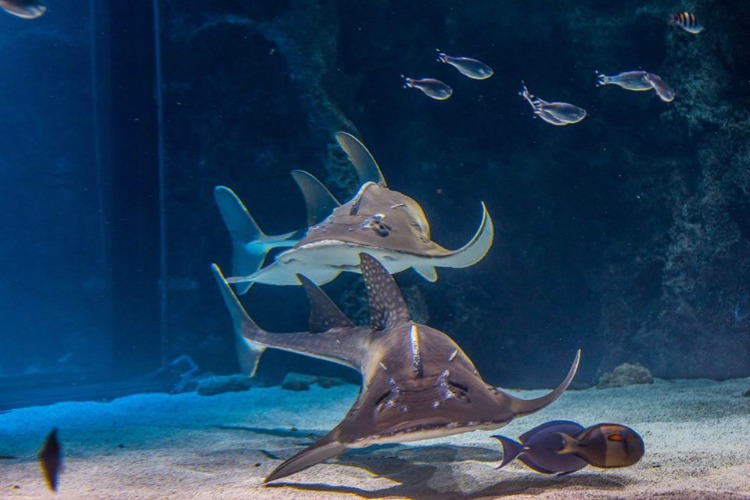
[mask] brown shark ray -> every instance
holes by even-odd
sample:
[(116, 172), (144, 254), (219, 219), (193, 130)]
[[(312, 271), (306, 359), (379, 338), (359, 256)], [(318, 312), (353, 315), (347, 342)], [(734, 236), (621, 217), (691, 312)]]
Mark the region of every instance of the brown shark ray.
[(213, 271), (233, 320), (235, 330), (243, 335), (256, 349), (258, 356), (267, 348), (279, 349), (332, 361), (358, 370), (362, 376), (362, 385), (358, 398), (345, 417), (335, 428), (317, 442), (286, 460), (266, 478), (266, 482), (282, 478), (337, 456), (350, 449), (384, 443), (405, 442), (439, 437), (476, 430), (493, 430), (508, 424), (513, 418), (534, 413), (556, 400), (566, 389), (575, 375), (580, 358), (579, 350), (563, 382), (545, 396), (530, 400), (518, 399), (484, 382), (469, 358), (449, 336), (431, 327), (413, 322), (401, 293), (392, 277), (378, 260), (367, 254), (360, 253), (361, 268), (367, 287), (371, 319), (370, 327), (355, 326), (317, 286), (303, 276), (298, 277), (311, 303), (310, 332), (277, 334), (264, 331), (249, 317), (217, 266), (213, 264)]
[[(469, 243), (456, 250), (448, 250), (431, 240), (430, 226), (420, 205), (412, 198), (388, 188), (379, 167), (366, 147), (350, 134), (339, 132), (335, 137), (356, 168), (361, 186), (354, 198), (342, 205), (330, 203), (323, 205), (333, 210), (324, 220), (310, 226), (304, 236), (293, 238), (291, 233), (273, 238), (265, 237), (261, 231), (241, 230), (244, 226), (257, 227), (247, 211), (237, 197), (230, 198), (223, 187), (217, 188), (217, 202), (232, 236), (234, 253), (233, 276), (226, 280), (244, 294), (253, 282), (277, 285), (299, 285), (296, 274), (302, 274), (318, 285), (331, 281), (343, 271), (359, 272), (358, 253), (367, 252), (382, 262), (390, 273), (397, 273), (411, 267), (430, 282), (437, 279), (436, 267), (464, 268), (479, 262), (488, 252), (494, 238), (494, 225), (483, 202), (481, 223)], [(295, 174), (295, 179), (306, 194), (306, 198), (331, 200), (332, 196), (314, 177)], [(261, 267), (265, 254), (273, 247), (292, 247), (277, 255), (271, 264)], [(315, 189), (305, 187), (312, 182)]]

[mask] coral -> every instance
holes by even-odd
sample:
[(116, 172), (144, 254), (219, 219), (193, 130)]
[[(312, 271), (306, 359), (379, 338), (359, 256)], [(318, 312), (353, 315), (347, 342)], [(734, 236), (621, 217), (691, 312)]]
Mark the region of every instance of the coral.
[(284, 378), (281, 384), (282, 389), (296, 391), (305, 391), (309, 390), (310, 386), (314, 384), (318, 381), (318, 376), (289, 372)]
[(615, 387), (620, 387), (638, 384), (648, 384), (653, 383), (654, 379), (650, 371), (645, 367), (639, 364), (622, 363), (611, 372), (602, 375), (596, 387), (600, 389)]
[(252, 380), (246, 376), (240, 374), (225, 376), (211, 376), (198, 379), (196, 389), (197, 393), (201, 395), (214, 395), (229, 392), (240, 392), (250, 389), (253, 385)]

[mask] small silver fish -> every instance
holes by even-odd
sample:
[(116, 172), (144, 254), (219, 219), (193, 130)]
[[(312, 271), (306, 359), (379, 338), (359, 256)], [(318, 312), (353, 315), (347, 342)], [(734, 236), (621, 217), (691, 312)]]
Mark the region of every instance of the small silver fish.
[(610, 76), (602, 74), (597, 71), (596, 73), (598, 78), (597, 86), (612, 85), (617, 85), (627, 90), (638, 91), (647, 91), (653, 89), (653, 83), (646, 78), (647, 73), (643, 71), (629, 71)]
[(597, 86), (612, 85), (617, 85), (627, 90), (638, 91), (647, 91), (653, 89), (664, 102), (671, 102), (675, 96), (673, 89), (659, 76), (645, 71), (629, 71), (610, 76), (602, 74), (597, 71), (596, 73), (598, 78)]
[(450, 86), (439, 80), (430, 78), (416, 79), (411, 78), (400, 75), (403, 79), (403, 88), (415, 88), (421, 91), (426, 95), (437, 100), (446, 100), (452, 96), (453, 90)]
[(669, 25), (675, 25), (692, 34), (697, 34), (703, 31), (704, 28), (695, 15), (688, 12), (684, 11), (673, 14), (670, 18), (668, 22)]
[(559, 102), (547, 102), (531, 95), (525, 84), (519, 94), (530, 104), (533, 109), (535, 114), (548, 123), (558, 126), (562, 126), (577, 123), (584, 119), (587, 114), (586, 110), (572, 104)]
[(670, 102), (674, 100), (675, 96), (675, 92), (662, 78), (657, 75), (650, 73), (646, 73), (645, 77), (652, 85), (655, 91), (662, 101), (666, 102)]
[(43, 15), (46, 10), (46, 5), (40, 0), (0, 0), (0, 7), (10, 14), (26, 19), (34, 19)]
[(462, 74), (470, 78), (478, 80), (484, 80), (489, 78), (494, 74), (494, 70), (489, 66), (478, 60), (466, 57), (454, 57), (441, 52), (437, 48), (438, 52), (437, 61), (449, 64), (457, 69)]

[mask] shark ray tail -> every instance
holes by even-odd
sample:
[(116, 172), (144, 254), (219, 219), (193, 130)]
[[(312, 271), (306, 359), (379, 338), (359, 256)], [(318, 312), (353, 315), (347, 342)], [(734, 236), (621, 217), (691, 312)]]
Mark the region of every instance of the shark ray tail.
[(494, 435), (491, 437), (498, 439), (501, 443), (503, 447), (503, 459), (501, 464), (497, 467), (498, 469), (503, 467), (516, 458), (525, 451), (524, 445), (516, 441), (501, 435)]
[(321, 462), (339, 455), (348, 450), (349, 448), (334, 438), (335, 429), (309, 447), (304, 449), (285, 461), (275, 469), (265, 478), (264, 482), (266, 483), (277, 480), (308, 468)]
[(514, 416), (522, 416), (530, 414), (542, 409), (558, 399), (571, 383), (577, 371), (581, 356), (581, 350), (579, 349), (566, 377), (556, 388), (549, 393), (539, 398), (530, 400), (525, 400), (509, 396), (511, 400), (511, 410)]
[[(253, 274), (261, 268), (269, 250), (278, 247), (292, 247), (300, 238), (299, 232), (291, 232), (276, 236), (265, 234), (247, 210), (243, 203), (232, 190), (224, 186), (217, 186), (214, 190), (214, 197), (223, 219), (231, 237), (232, 247), (232, 273), (236, 276), (247, 276)], [(243, 282), (237, 285), (238, 293), (245, 294), (253, 282)]]
[(242, 372), (251, 377), (255, 375), (260, 357), (267, 348), (264, 344), (250, 340), (249, 337), (255, 338), (267, 335), (249, 316), (228, 283), (225, 279), (220, 269), (216, 264), (211, 264), (212, 271), (222, 294), (225, 303), (230, 312), (234, 327), (237, 355)]

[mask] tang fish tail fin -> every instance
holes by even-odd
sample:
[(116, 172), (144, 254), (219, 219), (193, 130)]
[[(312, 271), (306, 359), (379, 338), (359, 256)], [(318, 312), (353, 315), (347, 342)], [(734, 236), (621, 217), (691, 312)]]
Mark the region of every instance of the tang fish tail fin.
[(577, 440), (571, 436), (565, 433), (559, 432), (558, 435), (560, 435), (563, 441), (563, 447), (559, 450), (555, 452), (557, 453), (563, 455), (576, 453), (580, 449), (579, 444)]
[[(300, 236), (295, 232), (274, 236), (266, 235), (257, 224), (242, 202), (232, 190), (224, 186), (217, 186), (214, 190), (214, 197), (223, 219), (231, 237), (232, 249), (232, 273), (236, 276), (247, 276), (256, 272), (262, 267), (265, 257), (269, 250), (278, 247), (291, 247), (298, 241)], [(236, 288), (240, 294), (245, 294), (253, 282), (244, 282)]]
[(305, 200), (307, 213), (307, 223), (309, 227), (319, 223), (327, 218), (340, 203), (326, 187), (323, 183), (310, 173), (303, 170), (295, 170), (291, 172), (293, 179), (301, 190)]
[(330, 458), (336, 457), (348, 450), (348, 447), (337, 440), (332, 436), (335, 430), (330, 433), (312, 445), (299, 452), (284, 462), (275, 469), (265, 478), (264, 483), (268, 483), (282, 478), (308, 468)]
[(528, 400), (521, 399), (506, 395), (511, 399), (511, 411), (515, 417), (528, 415), (542, 409), (558, 399), (571, 383), (577, 371), (579, 364), (582, 351), (578, 350), (573, 363), (570, 368), (568, 373), (563, 381), (553, 390), (547, 394), (539, 398)]
[(515, 459), (520, 455), (526, 451), (524, 445), (516, 441), (501, 435), (494, 435), (491, 437), (498, 439), (501, 443), (503, 447), (503, 462), (497, 467), (498, 469), (503, 467)]
[(265, 345), (257, 341), (258, 338), (267, 335), (249, 316), (223, 275), (220, 269), (216, 264), (212, 264), (212, 271), (222, 294), (225, 303), (230, 313), (234, 327), (236, 351), (239, 363), (243, 373), (251, 377), (255, 375), (260, 357), (266, 349)]

